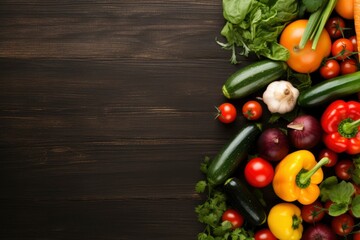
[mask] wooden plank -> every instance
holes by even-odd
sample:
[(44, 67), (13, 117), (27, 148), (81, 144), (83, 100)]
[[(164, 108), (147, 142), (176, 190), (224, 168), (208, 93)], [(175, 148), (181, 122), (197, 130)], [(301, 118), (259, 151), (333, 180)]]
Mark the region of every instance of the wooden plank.
[(161, 140), (155, 139), (153, 140), (121, 140), (117, 142), (73, 143), (69, 142), (63, 145), (53, 145), (37, 146), (33, 144), (26, 147), (15, 147), (2, 149), (1, 153), (0, 186), (2, 190), (1, 199), (58, 200), (62, 199), (69, 200), (98, 200), (143, 198), (156, 199), (163, 199), (174, 198), (197, 199), (194, 189), (195, 183), (204, 177), (198, 168), (205, 156), (212, 156), (224, 145), (224, 140)]
[(217, 58), (221, 55), (230, 58), (230, 53), (225, 51), (215, 42), (215, 38), (221, 39), (220, 32), (224, 24), (219, 1), (201, 1), (197, 2), (189, 1), (170, 1), (165, 4), (160, 1), (124, 1), (118, 2), (98, 1), (69, 1), (65, 2), (51, 1), (22, 2), (2, 1), (0, 11), (0, 29), (2, 33), (0, 37), (0, 57), (29, 58), (86, 58), (109, 59), (125, 58), (164, 59), (190, 59)]
[[(194, 209), (198, 201), (186, 199), (170, 199), (154, 200), (134, 199), (136, 200), (100, 201), (60, 201), (56, 202), (28, 201), (21, 201), (5, 202), (7, 208), (2, 209), (2, 218), (7, 220), (2, 222), (0, 230), (0, 238), (9, 240), (22, 239), (32, 240), (47, 239), (59, 239), (76, 240), (80, 239), (97, 240), (136, 240), (140, 239), (157, 240), (180, 239), (195, 239), (197, 233), (203, 230), (203, 226), (197, 222)], [(0, 201), (3, 207), (4, 201)]]
[(197, 221), (194, 208), (201, 200), (194, 190), (195, 183), (204, 177), (199, 170), (199, 165), (205, 155), (213, 156), (241, 125), (240, 121), (233, 125), (224, 125), (214, 120), (214, 105), (226, 101), (219, 90), (225, 78), (240, 66), (229, 65), (230, 53), (221, 49), (215, 42), (224, 23), (220, 1), (169, 0), (165, 2), (160, 0), (132, 1), (85, 0), (73, 1), (35, 0), (31, 1), (5, 0), (0, 3), (0, 107), (0, 180), (2, 215), (0, 239), (16, 240), (65, 239), (133, 240), (144, 239), (194, 239), (203, 228)]
[[(54, 61), (43, 60), (30, 63), (21, 61), (3, 62), (5, 70), (0, 73), (1, 80), (0, 87), (0, 122), (4, 129), (0, 134), (1, 138), (10, 145), (15, 144), (25, 145), (30, 144), (40, 144), (44, 142), (71, 141), (79, 142), (86, 141), (109, 141), (124, 138), (180, 138), (222, 138), (221, 132), (227, 128), (229, 132), (239, 127), (239, 123), (232, 127), (223, 126), (213, 119), (216, 113), (214, 106), (225, 100), (220, 91), (223, 80), (233, 67), (223, 62), (208, 60), (182, 63), (177, 61), (171, 62), (158, 61), (149, 66), (146, 62), (140, 62), (142, 71), (137, 72), (138, 65), (131, 61), (120, 64), (116, 62)], [(209, 80), (209, 75), (218, 79)], [(190, 71), (182, 71), (185, 67)], [(21, 129), (21, 134), (16, 132)]]

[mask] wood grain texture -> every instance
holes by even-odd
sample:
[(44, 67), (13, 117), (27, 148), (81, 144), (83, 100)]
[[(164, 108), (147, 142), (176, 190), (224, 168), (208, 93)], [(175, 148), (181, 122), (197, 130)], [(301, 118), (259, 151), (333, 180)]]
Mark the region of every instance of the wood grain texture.
[(118, 239), (123, 240), (136, 239), (194, 239), (202, 227), (197, 221), (194, 209), (201, 199), (194, 191), (194, 185), (202, 176), (198, 168), (205, 155), (214, 155), (240, 125), (225, 126), (214, 120), (215, 106), (224, 101), (220, 89), (225, 78), (237, 68), (229, 64), (230, 53), (221, 49), (215, 42), (223, 24), (221, 1), (159, 1), (89, 1), (35, 1), (0, 1), (0, 169), (1, 239)]

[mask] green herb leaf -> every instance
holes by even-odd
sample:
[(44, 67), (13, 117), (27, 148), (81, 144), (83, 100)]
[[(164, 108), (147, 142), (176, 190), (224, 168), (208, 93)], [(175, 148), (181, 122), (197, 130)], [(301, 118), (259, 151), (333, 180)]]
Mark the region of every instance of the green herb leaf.
[(343, 203), (347, 205), (350, 204), (353, 193), (354, 195), (355, 190), (353, 185), (352, 184), (352, 183), (344, 181), (341, 181), (340, 183), (332, 187), (331, 192), (330, 190), (329, 196), (330, 200), (335, 203), (341, 204)]
[(232, 226), (231, 222), (227, 221), (223, 221), (225, 222), (222, 222), (220, 226), (215, 227), (213, 231), (214, 235), (219, 236), (225, 235), (227, 233), (231, 230)]
[(206, 181), (202, 180), (198, 182), (195, 187), (195, 191), (198, 193), (203, 193), (205, 190), (207, 185)]
[(360, 195), (356, 195), (353, 199), (351, 205), (351, 210), (353, 215), (357, 218), (359, 218), (360, 216)]
[(200, 171), (205, 174), (206, 174), (209, 166), (210, 165), (210, 161), (211, 161), (210, 157), (206, 156), (205, 157), (203, 161), (200, 165)]
[(241, 49), (240, 54), (246, 56), (251, 52), (256, 54), (258, 56), (263, 56), (270, 59), (286, 61), (289, 57), (289, 51), (278, 43), (278, 38), (287, 23), (295, 19), (298, 13), (298, 1), (294, 0), (281, 0), (275, 1), (253, 0), (223, 0), (223, 15), (227, 22), (225, 24), (220, 34), (225, 37), (228, 43), (222, 43), (221, 46), (226, 49), (232, 50), (231, 62), (235, 64), (236, 60), (235, 49)]
[(351, 174), (351, 177), (355, 184), (360, 184), (360, 168), (358, 167), (357, 167), (354, 169), (353, 170)]
[(205, 233), (199, 233), (198, 236), (198, 240), (215, 240), (213, 236), (212, 238), (212, 236)]
[(347, 212), (349, 208), (348, 209), (348, 204), (344, 203), (332, 203), (329, 208), (329, 215), (332, 216), (338, 216), (342, 214)]
[(324, 2), (325, 2), (327, 1), (319, 0), (302, 0), (302, 2), (305, 6), (307, 11), (311, 13), (316, 11), (317, 10), (322, 6)]
[(330, 199), (329, 195), (332, 190), (333, 187), (338, 184), (338, 180), (336, 176), (332, 176), (327, 178), (319, 185), (320, 189), (320, 197), (322, 202), (324, 202)]

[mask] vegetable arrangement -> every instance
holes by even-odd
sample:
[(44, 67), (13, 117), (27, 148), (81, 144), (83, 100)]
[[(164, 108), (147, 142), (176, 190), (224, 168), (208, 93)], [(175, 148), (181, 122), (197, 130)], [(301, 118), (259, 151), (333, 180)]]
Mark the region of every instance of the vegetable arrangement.
[(223, 14), (226, 21), (221, 33), (227, 42), (218, 42), (223, 48), (232, 51), (231, 63), (236, 64), (241, 54), (245, 58), (251, 53), (257, 55), (259, 60), (240, 68), (225, 79), (221, 90), (225, 100), (216, 107), (216, 119), (222, 124), (231, 124), (241, 120), (243, 124), (214, 157), (206, 157), (200, 168), (205, 177), (195, 185), (196, 192), (204, 196), (203, 202), (195, 208), (199, 221), (205, 225), (204, 231), (198, 234), (198, 240), (264, 240), (313, 239), (360, 239), (360, 73), (359, 69), (360, 29), (360, 0), (223, 0)]

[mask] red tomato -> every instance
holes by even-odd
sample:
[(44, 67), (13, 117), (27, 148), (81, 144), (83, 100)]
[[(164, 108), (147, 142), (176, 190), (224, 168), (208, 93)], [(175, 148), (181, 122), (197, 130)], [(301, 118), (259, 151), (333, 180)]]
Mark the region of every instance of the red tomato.
[(258, 230), (255, 234), (254, 236), (255, 240), (277, 240), (277, 239), (273, 234), (268, 228), (263, 228), (265, 229)]
[(349, 180), (351, 177), (353, 166), (354, 166), (352, 161), (348, 159), (343, 159), (345, 160), (340, 160), (335, 166), (335, 173), (338, 178), (344, 180)]
[(251, 100), (245, 103), (242, 108), (242, 112), (245, 118), (246, 118), (249, 120), (258, 120), (262, 115), (263, 110), (261, 105), (259, 102)]
[(354, 218), (348, 214), (346, 213), (339, 216), (333, 217), (331, 221), (331, 224), (332, 228), (337, 235), (344, 236), (348, 234), (353, 231), (354, 225)]
[(353, 51), (357, 51), (358, 49), (357, 44), (357, 40), (356, 35), (354, 35), (348, 38), (352, 43), (353, 45)]
[(239, 213), (235, 210), (233, 209), (229, 209), (225, 211), (222, 216), (222, 221), (229, 221), (232, 225), (232, 227), (233, 229), (242, 227), (242, 226), (244, 222), (244, 217)]
[(343, 30), (345, 27), (345, 20), (340, 17), (332, 17), (331, 19), (330, 17), (326, 23), (325, 28), (329, 34), (331, 38), (338, 38), (343, 36)]
[(342, 17), (346, 19), (354, 19), (354, 0), (337, 0), (337, 2), (335, 8), (336, 13)]
[(329, 161), (326, 165), (323, 165), (327, 167), (332, 167), (337, 163), (338, 159), (338, 154), (335, 152), (327, 148), (323, 148), (319, 153), (318, 158), (321, 159), (325, 157), (326, 157), (330, 160)]
[(286, 26), (281, 34), (279, 43), (290, 51), (290, 56), (287, 62), (290, 68), (300, 73), (310, 73), (316, 71), (320, 66), (324, 58), (328, 56), (331, 52), (331, 39), (325, 28), (322, 32), (319, 41), (315, 50), (312, 49), (312, 41), (308, 41), (303, 49), (299, 49), (299, 44), (304, 33), (308, 20), (300, 19), (293, 22)]
[(355, 192), (354, 194), (356, 195), (360, 195), (360, 186), (359, 185), (352, 182), (353, 186), (354, 186)]
[(319, 70), (320, 74), (324, 79), (328, 79), (333, 78), (339, 75), (340, 73), (340, 65), (337, 60), (332, 59), (330, 59), (326, 61), (324, 65), (321, 66)]
[(217, 117), (222, 123), (230, 123), (236, 120), (237, 113), (236, 109), (234, 105), (230, 103), (224, 103), (217, 107), (218, 112)]
[(356, 61), (353, 59), (349, 58), (344, 60), (340, 63), (341, 74), (344, 75), (351, 73), (353, 73), (357, 71), (358, 70), (358, 66)]
[(330, 200), (327, 200), (324, 205), (324, 208), (327, 214), (329, 211), (330, 206), (334, 203)]
[(349, 39), (345, 38), (339, 38), (333, 42), (331, 49), (332, 56), (333, 56), (338, 60), (343, 60), (350, 56), (353, 52), (353, 45), (351, 41)]
[(244, 174), (247, 181), (251, 186), (260, 188), (268, 185), (272, 182), (274, 175), (274, 169), (272, 165), (267, 161), (262, 158), (258, 157), (251, 159), (246, 165), (244, 170)]
[(356, 231), (358, 232), (354, 232), (353, 235), (353, 240), (360, 240), (360, 231)]
[(315, 201), (314, 203), (307, 205), (303, 205), (301, 209), (301, 214), (303, 221), (304, 221), (308, 223), (313, 223), (318, 222), (324, 218), (325, 214), (325, 209), (319, 201)]

